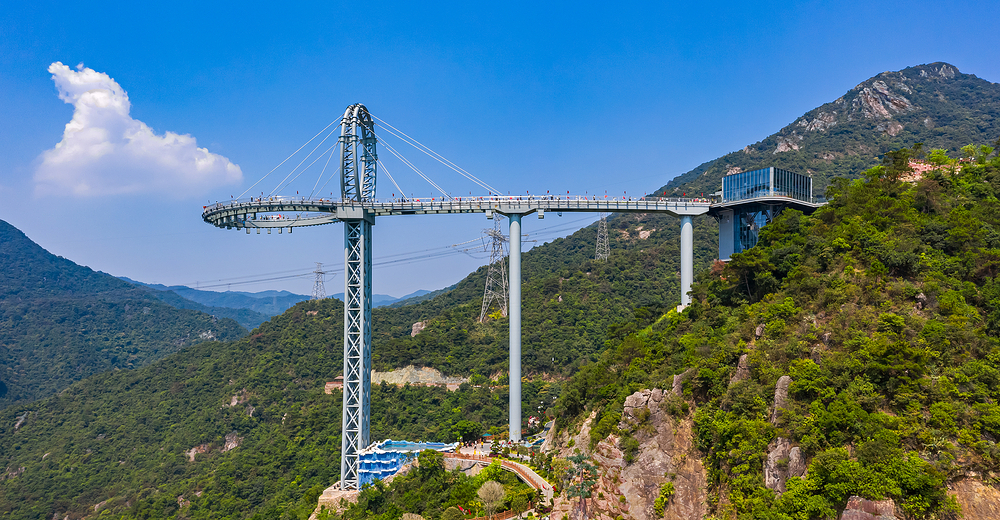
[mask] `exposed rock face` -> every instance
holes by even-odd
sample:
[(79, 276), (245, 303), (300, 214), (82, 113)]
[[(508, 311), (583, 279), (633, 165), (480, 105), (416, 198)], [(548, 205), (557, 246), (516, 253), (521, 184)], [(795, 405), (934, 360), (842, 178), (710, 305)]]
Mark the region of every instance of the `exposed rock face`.
[[(590, 518), (615, 518), (619, 516), (641, 520), (657, 519), (654, 504), (662, 484), (672, 482), (676, 491), (666, 508), (663, 518), (670, 520), (700, 519), (707, 513), (706, 474), (694, 445), (691, 419), (675, 419), (666, 414), (660, 405), (670, 394), (660, 389), (638, 391), (627, 398), (620, 426), (629, 430), (636, 428), (632, 434), (639, 442), (639, 451), (633, 463), (627, 464), (619, 445), (619, 437), (612, 435), (599, 442), (592, 456), (599, 468), (598, 484), (588, 508)], [(560, 498), (551, 518), (560, 518), (570, 510), (570, 505)], [(642, 416), (649, 417), (636, 429)]]
[(425, 329), (427, 324), (426, 321), (420, 321), (413, 324), (411, 328), (411, 337), (414, 337), (418, 334)]
[(787, 406), (788, 391), (792, 380), (789, 376), (785, 375), (778, 379), (775, 390), (774, 401), (774, 409), (772, 415), (771, 422), (776, 425), (779, 418), (779, 411)]
[(683, 383), (689, 378), (693, 375), (694, 368), (690, 368), (681, 374), (674, 376), (672, 384), (672, 392), (674, 395), (681, 396), (683, 391)]
[(768, 445), (768, 455), (764, 463), (764, 469), (765, 487), (780, 494), (786, 492), (786, 483), (789, 478), (805, 476), (807, 468), (799, 447), (791, 447), (789, 439), (782, 437), (778, 437)]
[(765, 487), (779, 493), (784, 493), (786, 489), (785, 485), (788, 477), (787, 470), (790, 448), (791, 450), (789, 439), (782, 437), (778, 437), (768, 445), (768, 455), (764, 463), (764, 471)]
[(807, 465), (799, 447), (793, 447), (789, 452), (789, 460), (787, 469), (788, 473), (788, 478), (795, 477), (802, 477), (806, 476), (807, 470)]
[(994, 487), (985, 485), (977, 479), (967, 478), (950, 484), (950, 494), (954, 496), (961, 508), (964, 520), (994, 520), (1000, 518), (1000, 490)]
[(851, 496), (848, 500), (846, 507), (840, 517), (841, 520), (896, 520), (896, 507), (894, 501), (890, 499), (878, 501), (867, 500), (856, 496)]
[(771, 153), (775, 154), (793, 150), (799, 150), (799, 146), (797, 142), (797, 136), (794, 135), (790, 137), (786, 136), (778, 137), (778, 143), (775, 150)]
[(429, 367), (417, 367), (410, 365), (401, 369), (385, 372), (372, 371), (371, 380), (373, 385), (383, 382), (390, 384), (401, 385), (410, 384), (429, 385), (442, 385), (446, 386), (451, 390), (456, 390), (461, 383), (468, 382), (467, 378), (448, 376), (443, 376), (439, 370)]
[(837, 111), (831, 112), (821, 112), (816, 115), (814, 119), (810, 120), (803, 118), (798, 121), (797, 125), (804, 128), (807, 131), (815, 131), (824, 132), (829, 128), (835, 126), (837, 123)]
[(729, 384), (731, 386), (741, 381), (748, 379), (750, 375), (750, 371), (748, 365), (748, 354), (744, 354), (740, 356), (736, 370)]
[(904, 96), (891, 92), (887, 84), (881, 80), (876, 80), (869, 86), (860, 85), (854, 89), (860, 92), (853, 102), (853, 108), (861, 113), (866, 119), (890, 119), (893, 114), (911, 111), (915, 109), (914, 105)]
[(225, 444), (221, 452), (227, 452), (239, 446), (243, 439), (243, 437), (240, 437), (236, 432), (232, 432), (227, 434), (225, 438)]

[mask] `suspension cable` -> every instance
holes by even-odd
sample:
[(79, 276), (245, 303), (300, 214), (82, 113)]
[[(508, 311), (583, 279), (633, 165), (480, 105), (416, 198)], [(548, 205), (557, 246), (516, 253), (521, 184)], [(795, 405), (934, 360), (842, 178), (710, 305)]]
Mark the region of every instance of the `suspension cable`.
[(446, 191), (435, 183), (418, 168), (400, 154), (390, 145), (380, 140), (385, 147), (396, 157), (407, 165), (417, 173), (421, 177), (444, 195), (453, 199)]
[(318, 143), (310, 153), (306, 155), (286, 177), (280, 182), (278, 184), (269, 194), (269, 196), (272, 195), (281, 188), (281, 184), (285, 182), (305, 161), (309, 159), (312, 155), (329, 137), (335, 133), (335, 131), (331, 131), (323, 140)]
[(241, 198), (258, 184), (268, 177), (272, 173), (280, 167), (292, 157), (300, 151), (317, 137), (324, 132), (331, 126), (339, 120), (343, 120), (341, 118), (333, 121), (309, 140), (301, 146), (294, 152), (287, 157), (270, 171), (243, 192), (240, 195), (237, 199)]
[(488, 184), (442, 156), (425, 145), (389, 124), (376, 116), (372, 115), (373, 118), (377, 119), (383, 124), (386, 131), (441, 163), (485, 189), (495, 193), (501, 193)]

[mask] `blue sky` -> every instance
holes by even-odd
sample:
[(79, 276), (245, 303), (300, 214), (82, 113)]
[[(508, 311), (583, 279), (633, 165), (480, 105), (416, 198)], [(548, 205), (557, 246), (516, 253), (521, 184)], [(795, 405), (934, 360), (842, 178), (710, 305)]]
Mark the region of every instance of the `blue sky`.
[[(212, 285), (274, 277), (270, 273), (305, 272), (318, 260), (335, 267), (343, 262), (340, 225), (301, 229), (291, 235), (249, 235), (212, 228), (200, 220), (201, 205), (241, 193), (352, 104), (361, 101), (375, 114), (501, 190), (641, 194), (702, 163), (759, 140), (879, 72), (942, 60), (991, 81), (1000, 81), (994, 2), (553, 3), (240, 3), (31, 2), (5, 6), (0, 12), (0, 215), (50, 251), (99, 270), (149, 282)], [(381, 218), (375, 228), (375, 257), (412, 259), (376, 267), (374, 291), (397, 296), (456, 282), (485, 261), (485, 255), (453, 254), (419, 262), (422, 252), (477, 238), (490, 223), (482, 215)], [(49, 69), (56, 61), (67, 65), (64, 80), (86, 69), (105, 75), (127, 93), (127, 103), (103, 128), (145, 124), (144, 139), (127, 155), (102, 162), (89, 158), (87, 147), (57, 146), (75, 107), (59, 97), (83, 96), (90, 90), (59, 90)], [(543, 241), (593, 221), (551, 215), (543, 221), (527, 219), (523, 231)], [(475, 189), (459, 176), (391, 143), (437, 182), (457, 194)], [(379, 154), (405, 191), (429, 197), (433, 189), (383, 151)], [(284, 289), (309, 294), (312, 282), (309, 276), (230, 286), (234, 290)], [(217, 160), (199, 179), (186, 160), (199, 153)], [(106, 183), (108, 189), (74, 190), (83, 180)], [(191, 137), (177, 146), (164, 144), (164, 134)], [(333, 276), (326, 285), (329, 293), (340, 292), (342, 276)], [(380, 195), (396, 191), (385, 177), (380, 177)]]

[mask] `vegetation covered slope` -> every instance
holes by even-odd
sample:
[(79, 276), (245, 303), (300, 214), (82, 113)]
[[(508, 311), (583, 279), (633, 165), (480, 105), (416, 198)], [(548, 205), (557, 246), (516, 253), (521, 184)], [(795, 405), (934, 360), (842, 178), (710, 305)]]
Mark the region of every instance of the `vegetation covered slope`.
[(727, 173), (774, 166), (813, 176), (817, 195), (836, 177), (854, 177), (878, 163), (881, 156), (889, 151), (921, 141), (928, 148), (939, 148), (957, 154), (961, 146), (994, 141), (1000, 133), (1000, 85), (960, 72), (954, 65), (938, 62), (879, 74), (861, 83), (838, 99), (810, 111), (779, 131), (758, 142), (701, 165), (691, 171), (672, 180), (657, 192), (711, 193), (719, 190), (722, 176)]
[[(523, 337), (523, 373), (530, 375), (543, 373), (562, 377), (572, 374), (580, 363), (603, 350), (606, 330), (613, 323), (632, 320), (632, 309), (647, 306), (661, 309), (679, 304), (679, 243), (673, 230), (680, 227), (677, 218), (655, 215), (623, 215), (609, 221), (609, 236), (612, 248), (611, 258), (605, 262), (593, 261), (597, 228), (589, 227), (525, 253), (522, 261), (523, 279), (522, 321)], [(478, 323), (486, 274), (484, 266), (457, 284), (454, 289), (431, 300), (399, 308), (373, 309), (373, 359), (377, 369), (381, 370), (413, 364), (431, 366), (450, 374), (468, 375), (474, 372), (489, 376), (507, 369), (508, 320), (496, 313), (484, 324)], [(698, 219), (695, 232), (702, 238), (696, 245), (696, 268), (707, 268), (716, 255), (714, 220)], [(426, 329), (411, 338), (412, 324), (426, 322)]]
[[(1000, 467), (1000, 342), (1000, 159), (966, 166), (959, 171), (949, 164), (915, 182), (902, 182), (909, 150), (901, 150), (857, 180), (838, 180), (831, 185), (831, 203), (810, 216), (788, 210), (762, 231), (758, 246), (701, 275), (692, 306), (682, 314), (650, 315), (634, 324), (633, 332), (619, 335), (597, 363), (588, 364), (566, 385), (558, 404), (562, 421), (579, 416), (585, 408), (599, 411), (592, 441), (617, 432), (628, 446), (629, 432), (617, 430), (625, 397), (640, 388), (669, 388), (674, 374), (687, 373), (683, 399), (691, 405), (698, 441), (708, 470), (711, 512), (722, 518), (814, 519), (835, 517), (851, 494), (873, 499), (893, 498), (911, 518), (950, 517), (956, 506), (946, 495), (946, 483), (969, 474), (993, 475)], [(808, 462), (807, 476), (790, 478), (781, 497), (765, 486), (764, 463), (779, 437), (800, 448)], [(792, 379), (787, 403), (773, 411), (776, 382), (785, 374)], [(746, 354), (747, 373), (737, 374), (738, 359)], [(672, 412), (683, 416), (690, 407), (674, 402)]]
[[(262, 326), (252, 335), (231, 343), (203, 342), (140, 369), (106, 372), (77, 383), (53, 398), (0, 410), (0, 517), (15, 519), (82, 517), (99, 505), (104, 517), (156, 519), (173, 518), (305, 518), (315, 507), (319, 493), (339, 479), (341, 393), (324, 394), (324, 384), (342, 371), (342, 302), (332, 299), (304, 302)], [(397, 438), (450, 441), (457, 437), (453, 427), (465, 419), (496, 427), (506, 423), (506, 388), (464, 386), (454, 393), (439, 387), (396, 387), (383, 384), (372, 389), (372, 439)], [(558, 387), (540, 381), (525, 385), (523, 407), (540, 400), (551, 402)]]
[(235, 339), (246, 333), (236, 322), (226, 319), (219, 320), (199, 312), (176, 309), (153, 298), (145, 291), (104, 273), (97, 272), (47, 252), (7, 222), (0, 221), (0, 295), (0, 407), (51, 395), (67, 387), (70, 383), (105, 370), (140, 366), (194, 343), (208, 339)]

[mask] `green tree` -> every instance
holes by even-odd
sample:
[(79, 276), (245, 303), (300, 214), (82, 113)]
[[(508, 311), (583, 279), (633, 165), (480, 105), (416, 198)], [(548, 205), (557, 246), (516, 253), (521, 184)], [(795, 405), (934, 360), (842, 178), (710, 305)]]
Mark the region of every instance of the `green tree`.
[(464, 419), (458, 422), (451, 428), (456, 437), (465, 442), (478, 440), (482, 435), (484, 431), (484, 426), (480, 423)]
[(492, 517), (503, 501), (505, 494), (503, 486), (498, 481), (490, 480), (483, 483), (477, 492), (477, 495), (481, 501), (488, 517)]
[(568, 458), (573, 465), (569, 471), (571, 483), (567, 490), (567, 495), (571, 498), (579, 498), (579, 509), (584, 518), (586, 517), (586, 500), (591, 498), (593, 490), (597, 482), (597, 478), (596, 467), (584, 453), (579, 453)]

